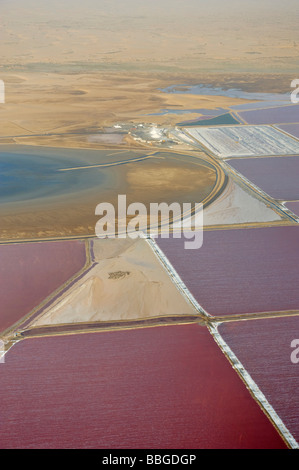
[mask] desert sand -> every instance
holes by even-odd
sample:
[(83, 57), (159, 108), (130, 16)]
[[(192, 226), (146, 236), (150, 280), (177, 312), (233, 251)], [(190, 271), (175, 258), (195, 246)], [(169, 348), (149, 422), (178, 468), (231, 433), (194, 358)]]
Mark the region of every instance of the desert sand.
[(298, 46), (296, 41), (298, 26), (298, 0), (288, 0), (288, 5), (270, 0), (257, 1), (237, 0), (214, 0), (210, 2), (203, 0), (165, 0), (150, 2), (143, 0), (127, 0), (123, 3), (116, 0), (87, 0), (83, 3), (79, 0), (53, 0), (42, 4), (37, 0), (15, 0), (13, 9), (10, 1), (1, 0), (1, 42), (4, 47), (1, 53), (1, 66), (13, 70), (25, 68), (47, 72), (53, 68), (58, 71), (71, 67), (74, 72), (87, 67), (105, 72), (110, 69), (128, 71), (189, 72), (195, 73), (216, 72), (292, 73), (297, 72)]
[[(238, 0), (216, 0), (210, 3), (202, 0), (148, 2), (144, 0), (128, 0), (124, 2), (113, 0), (86, 0), (83, 5), (79, 0), (52, 1), (41, 5), (38, 0), (15, 0), (13, 9), (10, 2), (3, 0), (1, 4), (1, 55), (0, 78), (6, 84), (5, 103), (0, 105), (0, 137), (23, 143), (46, 145), (75, 147), (70, 133), (83, 133), (74, 137), (78, 147), (100, 147), (101, 143), (89, 143), (86, 135), (117, 122), (154, 122), (165, 125), (172, 125), (183, 120), (176, 114), (152, 115), (164, 109), (174, 110), (224, 108), (229, 105), (243, 104), (244, 100), (213, 96), (184, 95), (164, 93), (160, 90), (170, 85), (191, 84), (209, 84), (234, 88), (246, 86), (247, 91), (286, 93), (290, 90), (290, 83), (297, 71), (298, 55), (297, 33), (298, 23), (298, 5), (296, 0), (288, 1), (294, 6), (287, 8), (282, 4), (273, 5), (270, 0), (259, 2), (243, 1), (241, 8)], [(195, 119), (199, 114), (184, 114), (184, 120)], [(48, 134), (41, 139), (38, 134)]]
[[(173, 125), (180, 121), (183, 116), (174, 114), (154, 115), (162, 109), (169, 108), (175, 110), (225, 107), (244, 103), (244, 100), (213, 96), (184, 95), (164, 93), (158, 89), (164, 87), (179, 79), (178, 77), (160, 76), (142, 73), (137, 74), (118, 72), (111, 74), (96, 72), (90, 73), (87, 68), (86, 73), (72, 74), (27, 72), (15, 74), (0, 71), (0, 76), (6, 85), (5, 104), (0, 105), (0, 144), (2, 138), (9, 138), (20, 144), (71, 147), (101, 148), (108, 143), (90, 139), (104, 128), (119, 123), (156, 123), (162, 125)], [(198, 115), (191, 112), (184, 115), (184, 119), (195, 119)], [(124, 141), (126, 145), (140, 145), (133, 142)]]

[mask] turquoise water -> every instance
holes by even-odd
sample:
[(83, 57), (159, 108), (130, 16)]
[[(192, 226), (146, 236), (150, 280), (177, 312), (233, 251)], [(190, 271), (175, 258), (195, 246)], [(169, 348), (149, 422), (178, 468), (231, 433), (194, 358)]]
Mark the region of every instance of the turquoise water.
[(177, 124), (178, 125), (189, 127), (194, 126), (206, 126), (221, 125), (240, 124), (230, 113), (226, 113), (216, 117), (208, 119), (182, 122)]
[[(58, 171), (62, 168), (69, 168), (78, 165), (78, 158), (75, 160), (61, 156), (49, 155), (26, 154), (5, 152), (0, 152), (0, 204), (11, 202), (21, 201), (63, 195), (74, 192), (86, 190), (96, 186), (102, 186), (106, 178), (104, 170), (96, 168), (90, 169), (84, 169), (84, 171)], [(84, 164), (84, 159), (79, 163)]]

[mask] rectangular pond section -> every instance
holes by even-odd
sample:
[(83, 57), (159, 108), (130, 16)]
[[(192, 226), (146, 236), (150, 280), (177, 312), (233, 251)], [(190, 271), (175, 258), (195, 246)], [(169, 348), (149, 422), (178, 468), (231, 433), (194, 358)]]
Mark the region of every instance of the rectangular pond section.
[(157, 243), (187, 287), (202, 307), (209, 313), (216, 316), (236, 314), (248, 314), (262, 312), (292, 310), (299, 309), (299, 291), (298, 287), (299, 269), (299, 256), (298, 252), (299, 232), (299, 226), (288, 226), (284, 227), (273, 227), (244, 229), (203, 231), (203, 243), (200, 249), (184, 249), (184, 238), (157, 239)]
[(15, 345), (7, 354), (5, 364), (1, 364), (0, 397), (2, 408), (0, 428), (0, 448), (49, 448), (160, 449), (225, 448), (285, 448), (283, 440), (247, 389), (215, 342), (206, 328), (194, 324), (188, 325), (148, 328), (122, 331), (27, 339)]
[(299, 186), (298, 182), (299, 168), (299, 154), (298, 156), (288, 157), (273, 157), (249, 159), (234, 159), (229, 161), (230, 166), (231, 166), (257, 186), (272, 197), (281, 200), (295, 200), (299, 199)]
[(285, 106), (273, 107), (271, 108), (254, 110), (239, 112), (240, 117), (249, 124), (272, 124), (291, 123), (295, 123), (299, 121), (299, 105), (291, 104)]
[(296, 356), (295, 348), (290, 346), (293, 338), (298, 338), (299, 324), (299, 316), (275, 319), (268, 319), (239, 322), (223, 323), (219, 328), (219, 332), (257, 384), (275, 410), (294, 437), (299, 443), (299, 414), (297, 401), (299, 384), (298, 363), (293, 363), (291, 356), (292, 352)]

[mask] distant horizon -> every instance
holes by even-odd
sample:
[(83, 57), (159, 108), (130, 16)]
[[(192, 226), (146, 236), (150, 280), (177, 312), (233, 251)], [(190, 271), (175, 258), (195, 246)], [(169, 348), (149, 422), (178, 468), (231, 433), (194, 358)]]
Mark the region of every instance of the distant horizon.
[(209, 0), (162, 0), (149, 2), (144, 0), (127, 0), (123, 3), (116, 0), (85, 0), (84, 5), (78, 0), (53, 0), (41, 3), (37, 0), (0, 0), (2, 39), (1, 66), (40, 65), (42, 69), (44, 65), (81, 64), (100, 70), (126, 69), (163, 72), (172, 71), (223, 72), (288, 73), (297, 71), (299, 60), (299, 43), (297, 44), (299, 17), (299, 3), (295, 0), (289, 0), (285, 2), (266, 0)]

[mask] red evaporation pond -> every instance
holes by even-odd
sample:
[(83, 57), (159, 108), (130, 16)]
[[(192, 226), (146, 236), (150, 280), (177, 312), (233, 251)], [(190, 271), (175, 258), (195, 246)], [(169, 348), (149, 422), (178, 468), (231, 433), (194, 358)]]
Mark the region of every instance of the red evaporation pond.
[(297, 138), (299, 138), (299, 124), (297, 123), (293, 123), (295, 124), (288, 124), (276, 126), (278, 128), (288, 133)]
[(284, 448), (284, 442), (231, 366), (206, 328), (194, 324), (188, 325), (149, 328), (123, 331), (27, 339), (16, 344), (7, 354), (5, 363), (1, 364), (0, 397), (1, 405), (0, 448), (187, 448)]
[(287, 200), (299, 199), (299, 186), (298, 182), (299, 166), (299, 156), (295, 156), (293, 157), (275, 157), (243, 159), (234, 159), (229, 161), (230, 166), (231, 166), (268, 194), (276, 199)]
[(298, 251), (299, 233), (299, 227), (295, 226), (287, 227), (273, 227), (249, 229), (204, 231), (202, 248), (196, 249), (184, 249), (184, 238), (176, 239), (160, 239), (156, 241), (199, 304), (211, 314), (218, 315), (236, 314), (269, 311), (291, 310), (299, 308), (299, 291), (298, 287), (299, 269), (299, 255)]
[(28, 313), (51, 293), (70, 278), (73, 275), (84, 266), (86, 258), (85, 249), (85, 243), (78, 241), (61, 241), (57, 242), (47, 242), (5, 245), (0, 245), (0, 330), (4, 330), (19, 320)]
[(237, 113), (249, 124), (265, 124), (288, 123), (294, 123), (298, 122), (299, 114), (299, 105), (288, 105), (286, 106), (274, 107), (270, 108), (254, 110), (245, 111)]
[(296, 215), (299, 217), (299, 201), (291, 201), (293, 202), (289, 202), (285, 203), (285, 206), (289, 209)]
[(291, 348), (291, 341), (297, 337), (299, 346), (299, 317), (285, 317), (281, 319), (272, 319), (227, 323), (223, 323), (219, 328), (219, 332), (242, 363), (294, 437), (299, 443), (299, 406), (298, 402), (299, 376), (299, 364), (294, 364), (290, 357), (292, 352), (296, 353), (295, 348)]

